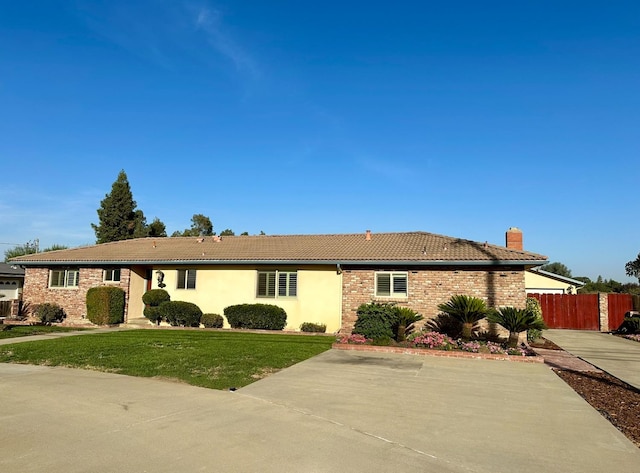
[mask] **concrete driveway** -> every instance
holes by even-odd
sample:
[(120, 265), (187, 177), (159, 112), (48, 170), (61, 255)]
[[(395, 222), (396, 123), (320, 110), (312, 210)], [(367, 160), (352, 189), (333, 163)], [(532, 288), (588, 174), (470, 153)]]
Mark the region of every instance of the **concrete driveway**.
[(61, 368), (0, 364), (0, 472), (48, 472), (284, 472), (493, 472), (603, 472), (615, 465), (616, 472), (638, 472), (640, 451), (544, 365), (498, 361), (457, 359), (331, 350), (235, 392), (221, 392), (164, 381)]
[(570, 353), (576, 356), (622, 380), (640, 390), (640, 343), (615, 336), (609, 333), (603, 333), (594, 331), (562, 330), (545, 330), (544, 337), (550, 340)]

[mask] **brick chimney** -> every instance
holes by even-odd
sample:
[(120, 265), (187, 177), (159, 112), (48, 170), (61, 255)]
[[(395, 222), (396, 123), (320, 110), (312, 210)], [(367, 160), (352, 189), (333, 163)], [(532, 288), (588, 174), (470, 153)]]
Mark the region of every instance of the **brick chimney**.
[(516, 227), (510, 227), (506, 233), (506, 248), (510, 249), (522, 251), (523, 249), (523, 234), (521, 230)]

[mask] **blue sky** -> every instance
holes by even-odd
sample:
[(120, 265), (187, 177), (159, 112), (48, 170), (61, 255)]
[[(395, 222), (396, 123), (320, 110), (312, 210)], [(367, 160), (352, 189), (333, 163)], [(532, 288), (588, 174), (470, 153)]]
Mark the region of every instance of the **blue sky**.
[(0, 155), (3, 171), (0, 200), (0, 250), (38, 238), (41, 246), (94, 244), (97, 209), (122, 168), (126, 171), (136, 202), (149, 221), (158, 216), (171, 232), (189, 227), (193, 213), (209, 215), (216, 231), (282, 234), (424, 231), (504, 245), (505, 230), (514, 225), (523, 230), (525, 248), (566, 264), (575, 276), (602, 277), (625, 281), (624, 264), (640, 252), (640, 222), (636, 214), (640, 140), (640, 3), (635, 1), (398, 1), (394, 2), (204, 1), (0, 1)]

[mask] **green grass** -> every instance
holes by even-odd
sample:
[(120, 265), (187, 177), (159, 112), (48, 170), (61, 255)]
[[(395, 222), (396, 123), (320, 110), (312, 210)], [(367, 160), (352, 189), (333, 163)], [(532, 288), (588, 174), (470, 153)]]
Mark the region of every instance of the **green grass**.
[(133, 330), (118, 332), (77, 336), (0, 346), (0, 362), (32, 364), (90, 369), (135, 376), (177, 380), (196, 386), (218, 389), (245, 386), (272, 373), (328, 350), (334, 341), (333, 337), (319, 336), (293, 335), (181, 330)]
[(65, 332), (83, 330), (85, 329), (66, 327), (34, 325), (0, 325), (0, 339), (3, 339), (20, 337), (45, 334), (59, 332)]

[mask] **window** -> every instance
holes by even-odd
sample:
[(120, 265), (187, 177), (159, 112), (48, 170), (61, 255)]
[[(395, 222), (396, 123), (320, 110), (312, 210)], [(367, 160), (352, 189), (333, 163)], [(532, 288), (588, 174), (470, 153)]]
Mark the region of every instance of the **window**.
[(117, 269), (107, 269), (103, 271), (103, 280), (106, 282), (118, 282), (120, 281), (121, 271), (118, 267)]
[(381, 272), (375, 274), (375, 295), (379, 297), (398, 297), (405, 298), (408, 296), (407, 285), (408, 274), (404, 273)]
[(278, 297), (297, 297), (297, 272), (273, 271), (258, 271), (257, 292), (257, 297), (275, 298)]
[(178, 278), (177, 289), (196, 289), (196, 269), (184, 269), (182, 270), (178, 270)]
[(79, 276), (79, 269), (59, 269), (57, 270), (51, 270), (50, 272), (49, 287), (55, 288), (76, 287), (78, 286)]

